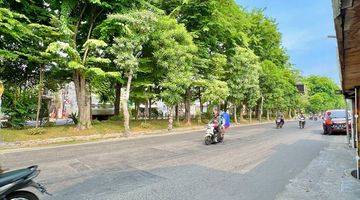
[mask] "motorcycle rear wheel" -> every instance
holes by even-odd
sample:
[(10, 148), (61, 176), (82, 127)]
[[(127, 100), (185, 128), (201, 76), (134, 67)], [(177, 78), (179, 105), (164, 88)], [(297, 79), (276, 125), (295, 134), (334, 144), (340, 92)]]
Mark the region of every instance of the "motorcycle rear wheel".
[(39, 198), (34, 194), (30, 192), (26, 191), (18, 191), (14, 192), (6, 196), (6, 199), (9, 200), (39, 200)]
[(218, 142), (221, 142), (219, 143), (223, 142), (224, 136), (222, 135), (221, 134), (218, 138)]
[(205, 137), (205, 141), (204, 139), (205, 145), (210, 145), (212, 142), (212, 140), (210, 136)]

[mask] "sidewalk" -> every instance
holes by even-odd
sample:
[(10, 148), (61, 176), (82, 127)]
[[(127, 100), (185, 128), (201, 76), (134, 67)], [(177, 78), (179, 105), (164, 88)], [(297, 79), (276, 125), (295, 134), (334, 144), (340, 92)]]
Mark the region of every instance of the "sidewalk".
[(311, 162), (309, 166), (294, 179), (287, 185), (285, 191), (276, 196), (278, 200), (343, 200), (353, 200), (360, 199), (360, 182), (351, 176), (351, 171), (356, 168), (356, 163), (354, 159), (355, 154), (355, 150), (347, 147), (342, 137), (330, 136), (330, 145), (324, 151), (320, 152), (319, 156)]

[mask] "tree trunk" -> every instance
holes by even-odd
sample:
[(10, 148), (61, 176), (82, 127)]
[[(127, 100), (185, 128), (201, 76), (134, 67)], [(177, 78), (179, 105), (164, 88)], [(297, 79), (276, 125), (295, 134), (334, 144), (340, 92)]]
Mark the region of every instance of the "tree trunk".
[(78, 109), (78, 115), (79, 121), (77, 127), (78, 130), (83, 130), (91, 127), (91, 102), (90, 98), (91, 94), (90, 90), (89, 85), (86, 80), (85, 75), (81, 72), (77, 70), (76, 70), (74, 74), (74, 79)]
[(178, 103), (175, 107), (175, 117), (178, 123), (179, 123), (179, 107)]
[(258, 117), (259, 122), (261, 123), (262, 119), (263, 111), (263, 97), (261, 97), (261, 100), (259, 108)]
[(199, 111), (197, 119), (198, 118), (197, 122), (198, 120), (198, 124), (201, 124), (202, 122), (202, 114), (200, 110)]
[(234, 120), (235, 124), (238, 124), (237, 113), (237, 106), (238, 105), (234, 104)]
[(42, 101), (43, 89), (44, 89), (43, 86), (44, 72), (44, 68), (42, 65), (40, 68), (40, 74), (38, 92), (38, 100), (37, 105), (36, 122), (36, 126), (34, 127), (38, 128), (39, 126), (39, 122), (41, 106)]
[(169, 110), (168, 125), (168, 131), (171, 131), (173, 128), (173, 118), (174, 106), (171, 106)]
[(130, 92), (131, 83), (132, 79), (133, 76), (132, 71), (130, 71), (128, 77), (127, 85), (126, 88), (122, 102), (123, 113), (124, 117), (124, 134), (126, 137), (130, 135), (131, 134), (130, 129), (129, 123), (130, 121), (130, 116), (128, 108), (128, 103)]
[(228, 103), (228, 101), (225, 101), (224, 106), (224, 111), (227, 111)]
[(149, 101), (149, 109), (148, 113), (149, 117), (148, 115), (149, 119), (153, 118), (151, 117), (152, 111), (152, 100), (151, 99), (147, 100)]
[(120, 109), (121, 93), (121, 89), (122, 85), (120, 83), (116, 83), (115, 86), (115, 93), (114, 108), (114, 115), (117, 116), (120, 114)]
[(270, 121), (270, 111), (269, 110), (265, 111), (267, 112), (267, 120)]
[(249, 123), (252, 123), (252, 109), (250, 107), (249, 112)]
[(135, 120), (138, 120), (139, 116), (139, 103), (137, 102), (135, 102), (135, 108), (136, 112), (135, 116)]
[(187, 89), (185, 96), (185, 116), (186, 124), (189, 125), (191, 124), (191, 117), (190, 108), (191, 104), (190, 106), (191, 102), (191, 90), (189, 89)]
[(200, 107), (200, 112), (202, 116), (203, 113), (203, 105), (201, 93), (201, 89), (199, 86), (198, 91), (198, 95)]
[(289, 119), (293, 118), (292, 117), (292, 113), (290, 108), (289, 110)]
[(148, 100), (146, 100), (145, 105), (144, 115), (145, 121), (149, 116), (149, 104)]
[(239, 116), (240, 124), (243, 119), (243, 105), (240, 104), (239, 109), (240, 107), (239, 112), (240, 115)]

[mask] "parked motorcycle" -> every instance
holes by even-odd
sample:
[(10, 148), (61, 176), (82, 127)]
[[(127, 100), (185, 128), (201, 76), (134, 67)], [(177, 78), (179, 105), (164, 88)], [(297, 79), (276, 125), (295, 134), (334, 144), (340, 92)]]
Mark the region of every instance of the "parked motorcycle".
[(277, 129), (282, 128), (284, 124), (284, 120), (282, 118), (278, 117), (276, 120), (276, 127)]
[(222, 142), (224, 138), (222, 134), (215, 129), (212, 123), (209, 123), (207, 126), (206, 130), (206, 134), (204, 140), (205, 144), (208, 145), (215, 143)]
[(33, 187), (40, 191), (41, 193), (50, 195), (45, 188), (45, 187), (40, 184), (33, 181), (33, 179), (37, 177), (40, 172), (37, 168), (39, 166), (33, 166), (26, 168), (7, 172), (0, 174), (0, 200), (40, 200), (34, 193), (28, 191), (22, 190), (28, 187)]
[(299, 120), (299, 125), (300, 129), (303, 129), (305, 126), (305, 117), (300, 117)]

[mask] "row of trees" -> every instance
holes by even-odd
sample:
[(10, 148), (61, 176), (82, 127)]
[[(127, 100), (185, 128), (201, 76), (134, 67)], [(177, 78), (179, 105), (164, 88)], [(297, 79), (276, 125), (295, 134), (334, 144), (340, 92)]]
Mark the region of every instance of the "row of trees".
[[(110, 0), (26, 0), (16, 1), (0, 0), (0, 79), (5, 80), (7, 91), (5, 95), (5, 111), (11, 117), (15, 113), (25, 116), (29, 113), (37, 113), (36, 118), (38, 122), (41, 105), (41, 95), (48, 90), (56, 90), (63, 84), (71, 81), (75, 82), (79, 120), (78, 129), (85, 129), (91, 127), (91, 93), (97, 93), (102, 99), (114, 101), (115, 114), (120, 114), (120, 103), (122, 108), (126, 134), (130, 131), (129, 125), (130, 117), (128, 108), (129, 100), (137, 105), (143, 103), (150, 105), (157, 100), (162, 100), (170, 110), (169, 115), (169, 129), (172, 129), (174, 109), (178, 105), (184, 102), (186, 121), (191, 122), (190, 105), (194, 100), (200, 100), (201, 106), (207, 101), (211, 106), (223, 103), (225, 107), (233, 106), (235, 122), (242, 117), (242, 109), (247, 108), (251, 114), (256, 109), (259, 116), (263, 116), (263, 109), (268, 113), (279, 110), (290, 112), (304, 108), (309, 101), (299, 94), (295, 85), (302, 79), (299, 73), (292, 68), (287, 55), (281, 44), (281, 35), (274, 20), (265, 16), (262, 10), (246, 11), (232, 0)], [(21, 104), (19, 98), (37, 95), (37, 106), (29, 108)]]
[(345, 108), (346, 104), (345, 105), (344, 97), (339, 93), (340, 89), (339, 86), (334, 83), (334, 81), (329, 78), (325, 77), (317, 76), (309, 76), (304, 81), (308, 91), (306, 95), (307, 102), (306, 107), (306, 111), (310, 113), (317, 113), (331, 109), (340, 108)]

